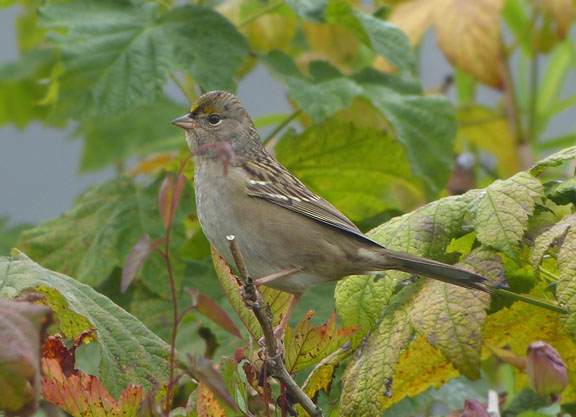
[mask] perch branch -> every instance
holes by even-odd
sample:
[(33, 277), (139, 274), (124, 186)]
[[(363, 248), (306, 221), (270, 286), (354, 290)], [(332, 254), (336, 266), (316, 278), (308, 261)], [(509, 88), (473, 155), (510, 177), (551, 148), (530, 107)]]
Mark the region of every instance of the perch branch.
[(284, 363), (283, 357), (278, 347), (273, 325), (273, 316), (269, 304), (266, 303), (255, 285), (254, 281), (248, 273), (247, 268), (235, 236), (226, 236), (237, 268), (239, 272), (244, 292), (242, 296), (245, 303), (254, 313), (263, 331), (264, 340), (269, 358), (267, 359), (273, 376), (279, 380), (285, 387), (287, 391), (305, 410), (311, 417), (323, 417), (322, 410), (316, 405), (312, 401), (302, 390), (296, 383), (287, 370)]

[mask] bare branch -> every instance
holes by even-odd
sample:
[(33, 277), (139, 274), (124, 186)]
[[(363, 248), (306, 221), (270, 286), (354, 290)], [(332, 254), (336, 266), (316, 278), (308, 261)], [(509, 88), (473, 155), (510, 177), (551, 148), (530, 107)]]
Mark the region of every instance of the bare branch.
[(278, 347), (273, 325), (273, 316), (269, 304), (265, 302), (263, 298), (248, 273), (247, 268), (235, 236), (229, 235), (227, 239), (238, 270), (240, 274), (240, 279), (242, 283), (243, 291), (242, 297), (247, 306), (252, 309), (263, 331), (264, 340), (268, 355), (267, 361), (274, 377), (278, 379), (285, 387), (287, 391), (304, 409), (311, 417), (323, 417), (322, 410), (316, 405), (312, 401), (302, 390), (296, 383), (286, 369), (282, 355)]

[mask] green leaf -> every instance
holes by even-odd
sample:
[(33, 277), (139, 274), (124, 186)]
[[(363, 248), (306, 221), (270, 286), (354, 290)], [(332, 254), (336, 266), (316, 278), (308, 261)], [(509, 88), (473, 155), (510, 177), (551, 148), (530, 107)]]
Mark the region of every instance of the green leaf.
[(291, 375), (301, 370), (311, 366), (325, 358), (334, 352), (348, 341), (352, 335), (356, 332), (357, 328), (347, 328), (337, 329), (336, 311), (323, 325), (313, 328), (310, 324), (310, 320), (314, 314), (314, 310), (310, 310), (301, 320), (293, 330), (289, 327), (286, 328), (286, 334), (284, 339), (285, 351), (284, 356), (287, 370)]
[(0, 9), (9, 7), (17, 3), (17, 0), (0, 0)]
[(528, 225), (528, 220), (534, 209), (536, 201), (540, 199), (543, 193), (543, 187), (539, 180), (526, 172), (521, 172), (506, 180), (498, 180), (485, 189), (478, 198), (473, 220), (478, 240), (483, 244), (503, 252), (509, 257), (519, 262), (519, 245)]
[(246, 374), (242, 366), (247, 361), (245, 360), (237, 364), (234, 359), (223, 356), (219, 367), (219, 371), (229, 391), (233, 397), (236, 405), (244, 414), (249, 415), (250, 413), (247, 407), (248, 397), (247, 388), (249, 384), (246, 377)]
[(142, 2), (137, 4), (108, 1), (95, 2), (82, 0), (68, 4), (50, 4), (40, 10), (42, 24), (50, 29), (67, 28), (66, 35), (53, 31), (49, 39), (51, 44), (60, 48), (65, 71), (60, 80), (58, 115), (72, 115), (77, 118), (115, 115), (144, 104), (154, 102), (162, 96), (163, 88), (172, 71), (186, 68), (205, 88), (235, 89), (234, 77), (248, 49), (245, 39), (230, 22), (211, 9), (189, 5), (178, 7), (163, 15), (158, 12), (157, 4)]
[(574, 45), (570, 41), (566, 40), (554, 48), (549, 61), (544, 75), (539, 87), (537, 106), (538, 116), (545, 120), (540, 120), (540, 129), (545, 129), (549, 118), (555, 115), (548, 113), (550, 108), (556, 103), (557, 98), (561, 97), (561, 92), (565, 82), (565, 79), (568, 74), (575, 59)]
[(325, 12), (326, 16), (326, 22), (339, 24), (345, 27), (355, 34), (359, 40), (383, 56), (393, 65), (399, 69), (411, 71), (414, 69), (415, 57), (408, 38), (399, 28), (378, 18), (360, 11), (344, 0), (334, 0), (329, 2)]
[(486, 309), (490, 301), (489, 295), (479, 291), (474, 291), (433, 280), (426, 280), (417, 296), (412, 301), (409, 316), (412, 324), (418, 333), (425, 335), (429, 343), (440, 350), (445, 357), (464, 375), (470, 379), (478, 379), (480, 375), (480, 356), (482, 344), (482, 338), (481, 334), (486, 318)]
[(176, 62), (175, 69), (189, 71), (201, 87), (205, 90), (219, 90), (235, 91), (239, 71), (250, 51), (250, 46), (245, 38), (232, 23), (219, 13), (209, 8), (195, 5), (187, 5), (173, 9), (163, 17), (161, 23), (171, 26), (167, 38), (170, 44), (174, 45)]
[(10, 251), (15, 245), (21, 233), (25, 230), (34, 226), (31, 224), (19, 224), (12, 226), (7, 226), (9, 222), (9, 218), (6, 216), (0, 216), (0, 255), (8, 255)]
[(544, 159), (538, 162), (530, 169), (530, 173), (535, 176), (536, 176), (543, 172), (545, 169), (558, 166), (568, 161), (570, 161), (576, 158), (576, 146), (572, 146), (555, 153)]
[(356, 348), (360, 343), (364, 336), (373, 328), (380, 317), (382, 311), (389, 303), (395, 287), (393, 280), (378, 276), (364, 276), (352, 276), (338, 282), (334, 296), (337, 309), (339, 314), (342, 318), (343, 326), (347, 327), (360, 326), (359, 330), (352, 336), (351, 340), (352, 348)]
[(284, 84), (292, 98), (297, 102), (304, 112), (308, 114), (318, 123), (339, 110), (348, 106), (353, 98), (361, 92), (361, 88), (328, 63), (311, 63), (309, 67), (323, 65), (323, 73), (329, 72), (330, 76), (324, 75), (323, 79), (314, 78), (310, 79), (303, 76), (291, 57), (278, 50), (274, 50), (260, 58), (273, 76)]
[(286, 4), (291, 8), (303, 19), (318, 23), (324, 23), (324, 18), (327, 1), (325, 0), (287, 0)]
[(40, 81), (49, 75), (57, 57), (53, 49), (45, 49), (34, 49), (24, 54), (19, 61), (0, 66), (0, 126), (11, 123), (20, 128), (25, 128), (31, 121), (44, 119), (50, 110), (50, 106), (40, 103), (47, 93), (47, 86)]
[(352, 360), (347, 367), (342, 378), (342, 395), (340, 401), (340, 413), (341, 417), (356, 416), (380, 416), (382, 412), (382, 401), (385, 396), (389, 396), (393, 377), (399, 357), (410, 343), (413, 333), (406, 309), (406, 303), (421, 286), (415, 284), (404, 289), (394, 297), (393, 302), (383, 311), (382, 320), (356, 352)]
[[(572, 224), (564, 239), (558, 255), (558, 273), (560, 277), (557, 285), (556, 294), (559, 302), (568, 307), (569, 313), (562, 321), (565, 330), (572, 340), (576, 342), (576, 257), (574, 256), (576, 252), (576, 227)], [(574, 214), (571, 219), (574, 220)]]
[(390, 209), (401, 210), (406, 209), (402, 202), (403, 193), (406, 187), (416, 188), (420, 183), (411, 175), (409, 163), (401, 145), (378, 130), (338, 121), (334, 117), (319, 125), (314, 125), (299, 135), (289, 130), (281, 139), (275, 147), (277, 157), (283, 164), (312, 190), (328, 200), (350, 217), (354, 222), (373, 216)]
[[(153, 240), (164, 236), (165, 231), (158, 209), (157, 193), (159, 186), (159, 181), (154, 182), (141, 190), (128, 178), (120, 177), (90, 189), (79, 197), (76, 205), (70, 212), (23, 233), (18, 246), (47, 267), (74, 276), (79, 280), (93, 286), (99, 285), (107, 279), (115, 268), (122, 268), (132, 247), (146, 234)], [(163, 258), (154, 252), (146, 261), (140, 273), (142, 280), (151, 290), (164, 297), (169, 298), (168, 278)], [(184, 216), (193, 211), (190, 192), (188, 192), (179, 207), (172, 236), (172, 259), (178, 286), (181, 282), (184, 262), (177, 254), (184, 242)]]
[(137, 107), (120, 116), (101, 118), (92, 118), (83, 120), (73, 133), (74, 138), (82, 139), (83, 145), (80, 167), (80, 172), (96, 171), (111, 165), (125, 161), (129, 158), (135, 156), (144, 157), (154, 153), (179, 150), (184, 144), (182, 133), (168, 122), (185, 111), (185, 106), (174, 102), (166, 98), (162, 98), (153, 103)]
[(494, 283), (502, 286), (507, 283), (507, 279), (503, 262), (499, 255), (491, 249), (480, 245), (471, 251), (458, 262), (459, 266), (465, 269), (488, 278)]
[[(371, 70), (366, 70), (352, 77), (363, 87), (364, 94), (385, 117), (390, 124), (397, 138), (405, 147), (411, 163), (414, 175), (422, 180), (426, 186), (429, 196), (436, 195), (445, 184), (451, 174), (453, 163), (453, 146), (456, 135), (457, 125), (453, 108), (449, 100), (441, 96), (422, 96), (418, 84), (403, 82), (394, 77)], [(426, 152), (421, 151), (426, 148)]]
[(576, 178), (572, 178), (564, 181), (557, 181), (545, 184), (546, 197), (555, 203), (559, 205), (569, 205), (571, 204), (576, 205)]
[(545, 254), (553, 245), (559, 243), (570, 229), (576, 227), (576, 214), (571, 214), (564, 217), (550, 228), (536, 238), (531, 258), (531, 263), (536, 275), (539, 275), (539, 268)]
[[(441, 260), (444, 258), (446, 249), (451, 240), (460, 229), (467, 204), (467, 198), (463, 196), (453, 196), (436, 201), (405, 215), (394, 218), (372, 230), (368, 235), (375, 240), (388, 248), (428, 258)], [(386, 279), (395, 281), (397, 283), (409, 277), (407, 273), (396, 271), (386, 271)]]
[(349, 77), (345, 77), (335, 68), (326, 63), (312, 62), (310, 66), (311, 79), (304, 78), (290, 57), (279, 51), (274, 51), (261, 58), (273, 76), (285, 84), (291, 96), (306, 113), (310, 114), (317, 123), (339, 110), (348, 107), (355, 96), (364, 95), (383, 114), (392, 127), (398, 140), (404, 145), (414, 173), (425, 185), (429, 195), (435, 194), (444, 186), (450, 175), (453, 163), (453, 146), (456, 133), (456, 121), (452, 105), (446, 98), (438, 96), (423, 96), (420, 85), (391, 75), (368, 69)]
[(128, 384), (136, 384), (151, 389), (168, 382), (168, 360), (170, 352), (169, 346), (144, 326), (141, 322), (105, 297), (99, 294), (90, 287), (62, 274), (45, 269), (25, 256), (0, 257), (0, 275), (3, 279), (0, 286), (0, 295), (4, 297), (13, 297), (27, 289), (42, 287), (52, 288), (65, 298), (68, 304), (69, 310), (85, 318), (91, 326), (97, 329), (97, 339), (101, 352), (101, 377), (104, 385), (116, 399)]

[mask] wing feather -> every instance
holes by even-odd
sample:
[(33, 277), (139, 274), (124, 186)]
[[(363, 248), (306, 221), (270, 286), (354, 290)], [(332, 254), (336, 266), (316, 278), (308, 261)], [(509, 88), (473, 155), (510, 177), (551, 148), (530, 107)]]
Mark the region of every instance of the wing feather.
[(362, 238), (376, 245), (381, 246), (363, 234), (349, 219), (330, 203), (312, 192), (308, 188), (277, 161), (265, 158), (243, 163), (242, 165), (248, 177), (246, 188), (248, 195), (266, 200), (312, 219), (334, 227)]

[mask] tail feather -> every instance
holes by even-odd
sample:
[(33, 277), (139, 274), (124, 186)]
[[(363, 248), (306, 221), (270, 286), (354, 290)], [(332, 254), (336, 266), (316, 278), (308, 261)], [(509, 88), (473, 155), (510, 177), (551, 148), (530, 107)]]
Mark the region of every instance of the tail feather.
[[(386, 255), (389, 266), (391, 260), (394, 262), (393, 268), (405, 272), (412, 274), (431, 278), (466, 288), (480, 290), (488, 293), (492, 293), (490, 287), (492, 287), (490, 280), (478, 274), (450, 265), (427, 259), (412, 255), (386, 249)], [(390, 269), (390, 266), (383, 268)]]

